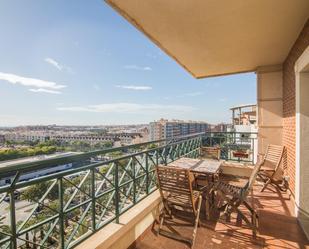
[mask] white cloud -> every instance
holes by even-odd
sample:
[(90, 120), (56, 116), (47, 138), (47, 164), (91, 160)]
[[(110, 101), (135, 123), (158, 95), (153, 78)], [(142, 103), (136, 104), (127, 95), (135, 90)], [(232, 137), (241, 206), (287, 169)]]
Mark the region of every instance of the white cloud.
[(59, 63), (53, 59), (51, 58), (46, 58), (44, 59), (45, 61), (46, 62), (58, 69), (60, 72), (63, 68), (63, 66)]
[(111, 103), (109, 104), (103, 104), (83, 106), (63, 107), (58, 107), (57, 110), (63, 111), (80, 112), (84, 112), (107, 113), (152, 113), (156, 112), (163, 113), (175, 112), (180, 113), (187, 112), (191, 112), (195, 110), (195, 108), (190, 106), (178, 105), (169, 105), (151, 104), (147, 104), (125, 103)]
[(62, 92), (54, 90), (47, 89), (41, 88), (37, 88), (39, 89), (29, 89), (29, 91), (37, 93), (45, 93), (58, 94), (62, 94)]
[(152, 90), (152, 87), (150, 86), (146, 86), (130, 85), (115, 85), (115, 87), (120, 88), (132, 90), (143, 91)]
[(73, 69), (65, 65), (63, 65), (55, 60), (49, 57), (48, 57), (44, 59), (44, 61), (58, 69), (60, 71), (67, 71), (67, 72), (72, 74), (75, 72), (72, 70)]
[(140, 67), (142, 66), (132, 65), (125, 65), (124, 68), (127, 69), (139, 70), (146, 71), (152, 71), (152, 68), (148, 66)]
[(39, 79), (24, 77), (13, 74), (4, 73), (0, 72), (0, 80), (3, 80), (8, 82), (12, 84), (19, 84), (27, 87), (31, 87), (57, 90), (62, 89), (66, 87), (66, 85), (55, 83), (57, 82), (48, 81)]

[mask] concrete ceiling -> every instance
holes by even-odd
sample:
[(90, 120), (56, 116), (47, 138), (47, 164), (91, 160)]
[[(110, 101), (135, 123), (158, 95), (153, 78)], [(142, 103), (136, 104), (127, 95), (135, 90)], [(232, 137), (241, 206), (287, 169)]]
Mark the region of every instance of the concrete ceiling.
[(258, 66), (277, 65), (283, 62), (307, 20), (309, 16), (309, 0), (104, 0), (120, 14), (134, 25), (196, 78), (215, 76), (242, 72), (255, 71)]

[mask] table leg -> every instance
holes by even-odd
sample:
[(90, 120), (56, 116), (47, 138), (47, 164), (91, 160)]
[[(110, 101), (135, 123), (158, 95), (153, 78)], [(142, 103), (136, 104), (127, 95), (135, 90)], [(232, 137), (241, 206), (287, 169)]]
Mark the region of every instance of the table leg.
[[(212, 201), (212, 206), (214, 206), (215, 202), (214, 204), (215, 200), (215, 194), (213, 190), (211, 195)], [(214, 184), (215, 182), (215, 176), (212, 174), (211, 178), (212, 182), (210, 183)]]

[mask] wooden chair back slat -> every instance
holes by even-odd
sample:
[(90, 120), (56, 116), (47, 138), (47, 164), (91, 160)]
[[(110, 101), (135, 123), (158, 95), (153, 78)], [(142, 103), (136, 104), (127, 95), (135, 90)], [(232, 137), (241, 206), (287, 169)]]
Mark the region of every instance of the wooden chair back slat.
[(205, 158), (220, 160), (220, 156), (221, 152), (219, 147), (201, 147), (201, 156)]
[(268, 166), (269, 167), (273, 167), (274, 170), (278, 170), (277, 169), (280, 165), (283, 156), (284, 150), (284, 146), (276, 145), (268, 145), (265, 156), (264, 157), (264, 164)]
[(162, 166), (157, 166), (156, 169), (157, 176), (160, 193), (163, 200), (177, 202), (186, 206), (191, 206), (194, 212), (196, 211), (194, 206), (192, 185), (193, 179), (190, 174), (189, 170), (174, 167)]
[[(163, 207), (160, 212), (159, 220), (159, 224), (158, 234), (162, 234), (175, 239), (188, 242), (191, 244), (191, 248), (193, 248), (198, 226), (201, 207), (202, 199), (201, 193), (192, 189), (193, 177), (190, 173), (189, 169), (185, 169), (173, 167), (163, 166), (160, 165), (156, 167), (156, 171), (160, 194), (162, 199)], [(174, 207), (179, 207), (183, 210), (194, 214), (194, 228), (192, 234), (192, 239), (189, 239), (180, 235), (177, 231), (169, 226), (170, 232), (161, 230), (164, 223), (165, 216), (167, 215), (171, 218), (173, 218)]]
[(286, 156), (286, 151), (284, 146), (277, 145), (273, 145), (269, 144), (267, 148), (266, 153), (262, 162), (262, 167), (260, 173), (259, 171), (259, 175), (264, 182), (264, 184), (261, 190), (262, 193), (270, 183), (275, 183), (282, 191), (282, 189), (276, 180), (276, 175), (278, 171), (279, 173), (281, 162), (283, 171), (286, 167), (286, 161), (284, 157)]

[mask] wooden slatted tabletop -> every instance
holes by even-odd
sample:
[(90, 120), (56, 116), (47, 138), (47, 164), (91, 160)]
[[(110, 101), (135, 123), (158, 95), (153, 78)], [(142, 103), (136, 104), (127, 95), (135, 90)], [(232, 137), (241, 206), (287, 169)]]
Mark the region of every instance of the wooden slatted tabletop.
[(188, 169), (193, 172), (207, 174), (215, 174), (219, 173), (220, 168), (222, 164), (222, 162), (217, 160), (209, 159), (196, 159), (183, 157), (183, 158), (178, 159), (168, 164), (169, 167), (175, 167), (179, 168)]

